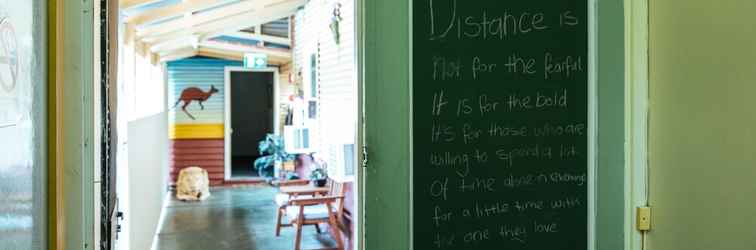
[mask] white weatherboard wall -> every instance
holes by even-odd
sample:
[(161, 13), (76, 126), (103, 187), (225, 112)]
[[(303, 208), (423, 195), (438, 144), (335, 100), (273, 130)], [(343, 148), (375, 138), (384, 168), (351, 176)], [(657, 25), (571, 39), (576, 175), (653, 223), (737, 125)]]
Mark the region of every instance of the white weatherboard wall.
[(150, 249), (158, 227), (164, 199), (167, 194), (168, 166), (168, 123), (166, 114), (164, 112), (129, 122), (128, 127), (129, 136), (128, 149), (128, 172), (130, 183), (127, 196), (130, 202), (125, 213), (125, 221), (128, 225), (130, 249), (137, 250)]
[[(318, 107), (317, 111), (318, 135), (314, 139), (321, 157), (328, 163), (330, 175), (338, 179), (346, 178), (344, 167), (343, 152), (345, 144), (355, 144), (357, 121), (357, 85), (354, 0), (314, 0), (307, 3), (304, 8), (297, 13), (295, 17), (294, 53), (295, 69), (302, 73), (302, 83), (306, 94), (309, 93), (311, 55), (316, 55), (317, 60), (317, 97)], [(340, 5), (339, 40), (338, 44), (330, 27), (334, 10), (339, 3)]]

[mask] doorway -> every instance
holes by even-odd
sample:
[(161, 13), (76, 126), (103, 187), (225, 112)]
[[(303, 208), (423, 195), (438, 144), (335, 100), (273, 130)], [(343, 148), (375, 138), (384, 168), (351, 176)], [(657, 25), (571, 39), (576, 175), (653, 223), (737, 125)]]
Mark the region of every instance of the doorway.
[(277, 97), (278, 93), (278, 70), (274, 68), (254, 69), (234, 67), (226, 67), (225, 74), (226, 105), (225, 112), (225, 129), (226, 133), (225, 140), (225, 170), (227, 180), (236, 179), (254, 179), (261, 178), (254, 166), (254, 161), (261, 156), (258, 150), (258, 145), (261, 140), (265, 139), (266, 135), (272, 133), (279, 134), (278, 109)]

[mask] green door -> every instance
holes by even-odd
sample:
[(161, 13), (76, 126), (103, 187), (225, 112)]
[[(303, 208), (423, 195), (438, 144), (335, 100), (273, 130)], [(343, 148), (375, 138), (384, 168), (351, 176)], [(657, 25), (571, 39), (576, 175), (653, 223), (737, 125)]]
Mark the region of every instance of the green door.
[(737, 250), (756, 249), (756, 238), (753, 233), (756, 226), (756, 100), (756, 28), (756, 20), (753, 16), (756, 1), (732, 0), (710, 1), (669, 0), (665, 1), (649, 1), (650, 43), (650, 65), (649, 170), (649, 202), (652, 208), (652, 229), (648, 235), (648, 250), (705, 250), (718, 249)]

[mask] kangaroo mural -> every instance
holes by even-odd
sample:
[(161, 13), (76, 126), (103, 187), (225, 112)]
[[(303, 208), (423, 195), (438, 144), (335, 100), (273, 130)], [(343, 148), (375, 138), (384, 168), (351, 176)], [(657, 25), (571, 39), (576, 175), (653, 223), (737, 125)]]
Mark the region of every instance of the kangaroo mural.
[(209, 91), (205, 92), (200, 89), (196, 87), (190, 87), (183, 90), (180, 97), (176, 102), (173, 107), (174, 109), (182, 100), (184, 103), (181, 108), (192, 120), (196, 120), (194, 116), (189, 113), (185, 108), (194, 101), (197, 101), (203, 111), (204, 109), (203, 102), (207, 100), (214, 94), (218, 92), (218, 88), (217, 90), (212, 84)]

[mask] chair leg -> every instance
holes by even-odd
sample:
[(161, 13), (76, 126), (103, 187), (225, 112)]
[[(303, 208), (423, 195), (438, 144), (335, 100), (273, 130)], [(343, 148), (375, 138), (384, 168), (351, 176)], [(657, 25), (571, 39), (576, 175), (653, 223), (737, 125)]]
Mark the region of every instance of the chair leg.
[(300, 250), (301, 248), (300, 249), (302, 234), (302, 226), (301, 224), (297, 224), (296, 236), (295, 245), (295, 250)]
[(319, 224), (316, 224), (314, 225), (318, 234), (321, 234), (322, 232), (320, 226), (319, 228)]
[(299, 250), (301, 249), (300, 245), (301, 245), (302, 232), (302, 228), (304, 220), (303, 218), (304, 214), (303, 215), (304, 206), (300, 206), (300, 208), (299, 215), (297, 219), (297, 223), (296, 228), (297, 226), (296, 235), (295, 246), (295, 250)]
[[(337, 222), (333, 213), (329, 212), (329, 226), (331, 229), (333, 236), (336, 241), (338, 250), (342, 250), (344, 249), (344, 245), (341, 237), (341, 233)], [(331, 211), (331, 207), (330, 202), (328, 205), (327, 203), (328, 211)]]
[(282, 221), (282, 217), (283, 213), (282, 208), (279, 208), (277, 214), (276, 234), (277, 237), (280, 236), (281, 225)]

